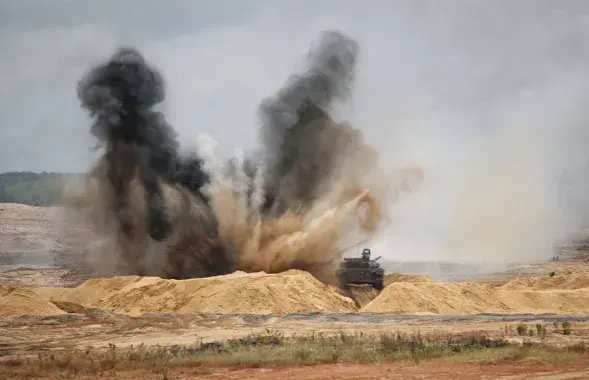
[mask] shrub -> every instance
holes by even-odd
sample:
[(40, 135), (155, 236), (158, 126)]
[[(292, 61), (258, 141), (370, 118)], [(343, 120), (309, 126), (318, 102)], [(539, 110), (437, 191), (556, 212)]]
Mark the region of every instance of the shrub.
[(522, 324), (518, 324), (517, 328), (517, 332), (519, 336), (526, 336), (528, 332), (528, 328), (526, 324), (520, 323)]

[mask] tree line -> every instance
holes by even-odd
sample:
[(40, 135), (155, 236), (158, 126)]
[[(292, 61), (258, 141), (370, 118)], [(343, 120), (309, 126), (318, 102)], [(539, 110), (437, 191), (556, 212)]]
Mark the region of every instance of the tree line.
[(17, 203), (35, 206), (51, 206), (60, 204), (62, 196), (68, 182), (72, 180), (77, 181), (83, 179), (83, 174), (77, 173), (66, 173), (44, 172), (40, 173), (32, 172), (14, 172), (0, 173), (0, 203)]

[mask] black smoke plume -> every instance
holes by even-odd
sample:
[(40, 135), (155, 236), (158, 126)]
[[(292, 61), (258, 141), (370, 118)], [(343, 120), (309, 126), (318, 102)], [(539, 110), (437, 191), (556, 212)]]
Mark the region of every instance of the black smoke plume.
[[(224, 218), (238, 219), (236, 210), (223, 214), (224, 205), (235, 201), (213, 192), (213, 177), (221, 175), (206, 170), (205, 160), (196, 153), (189, 157), (181, 156), (175, 131), (154, 107), (165, 100), (165, 85), (163, 77), (136, 49), (128, 48), (120, 49), (108, 60), (92, 68), (79, 82), (78, 95), (82, 105), (94, 119), (91, 131), (105, 151), (89, 177), (95, 180), (95, 196), (87, 202), (97, 233), (108, 231), (121, 260), (126, 263), (126, 273), (151, 274), (175, 278), (199, 277), (230, 273), (237, 269), (276, 271), (296, 268), (318, 272), (316, 265), (333, 265), (335, 228), (325, 229), (325, 245), (319, 244), (319, 235), (308, 248), (288, 248), (285, 241), (311, 239), (308, 213), (315, 208), (317, 200), (333, 191), (333, 181), (348, 184), (333, 205), (340, 205), (359, 195), (357, 182), (375, 163), (373, 156), (353, 173), (342, 164), (346, 158), (367, 151), (360, 132), (345, 124), (337, 124), (329, 115), (334, 102), (346, 100), (352, 90), (359, 46), (356, 42), (339, 32), (323, 32), (307, 56), (305, 72), (291, 77), (275, 95), (264, 100), (260, 107), (260, 148), (256, 155), (246, 158), (244, 165), (231, 161), (225, 174), (231, 180), (240, 171), (246, 179), (248, 189), (246, 199), (247, 216), (237, 221), (229, 221)], [(252, 193), (263, 194), (263, 200), (259, 206), (252, 205)], [(330, 252), (313, 253), (312, 247), (323, 247)], [(261, 185), (256, 185), (256, 175), (263, 168)], [(228, 189), (232, 196), (237, 197), (235, 189)]]
[(354, 71), (359, 48), (356, 42), (338, 33), (328, 32), (322, 35), (308, 55), (306, 72), (291, 77), (285, 86), (273, 97), (264, 100), (260, 108), (262, 127), (260, 133), (263, 146), (263, 157), (268, 166), (266, 190), (271, 195), (266, 204), (266, 210), (275, 206), (275, 213), (279, 214), (296, 204), (307, 206), (315, 200), (320, 190), (321, 179), (329, 178), (338, 154), (330, 138), (346, 136), (339, 127), (339, 136), (334, 136), (332, 122), (328, 112), (335, 101), (344, 101), (350, 93), (354, 78)]

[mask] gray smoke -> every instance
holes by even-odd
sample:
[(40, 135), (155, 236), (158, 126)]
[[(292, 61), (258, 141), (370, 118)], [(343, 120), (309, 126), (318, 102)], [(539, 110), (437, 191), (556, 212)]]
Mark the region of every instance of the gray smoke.
[[(152, 108), (165, 100), (165, 83), (162, 75), (149, 64), (137, 50), (126, 48), (118, 51), (108, 60), (92, 68), (79, 83), (78, 95), (82, 105), (95, 120), (90, 132), (99, 139), (104, 152), (99, 163), (104, 168), (108, 198), (107, 208), (117, 221), (119, 234), (126, 243), (119, 244), (122, 249), (121, 255), (135, 258), (147, 255), (149, 240), (160, 243), (175, 235), (175, 245), (165, 245), (163, 254), (168, 260), (166, 277), (183, 278), (230, 273), (236, 269), (235, 248), (231, 241), (220, 241), (217, 216), (210, 206), (211, 199), (204, 189), (211, 179), (203, 168), (203, 160), (196, 152), (189, 158), (180, 155), (176, 132), (166, 121), (164, 115)], [(291, 77), (275, 95), (264, 100), (260, 107), (261, 128), (260, 133), (261, 146), (257, 153), (246, 158), (244, 168), (235, 168), (236, 161), (229, 162), (229, 173), (242, 172), (246, 174), (250, 193), (254, 190), (254, 174), (262, 164), (265, 170), (263, 189), (265, 196), (262, 208), (262, 218), (276, 218), (285, 213), (308, 208), (327, 189), (328, 181), (340, 175), (342, 160), (362, 147), (362, 135), (349, 125), (335, 123), (329, 114), (336, 101), (345, 101), (351, 92), (359, 47), (357, 43), (339, 32), (329, 31), (321, 34), (307, 56), (306, 71)], [(170, 202), (163, 190), (167, 186), (184, 195), (182, 208), (198, 215), (196, 221), (202, 225), (186, 229), (180, 217), (170, 211)], [(131, 189), (135, 179), (144, 190), (148, 234), (141, 235), (143, 221), (139, 223)], [(146, 271), (138, 267), (135, 272), (141, 274)]]
[(274, 206), (274, 212), (281, 213), (294, 204), (307, 205), (317, 197), (321, 184), (321, 180), (329, 177), (333, 170), (338, 151), (337, 138), (345, 138), (349, 133), (349, 129), (342, 125), (337, 125), (337, 131), (333, 131), (333, 123), (328, 113), (333, 103), (337, 101), (344, 101), (351, 92), (359, 47), (356, 42), (338, 33), (332, 32), (325, 32), (314, 49), (310, 53), (307, 60), (308, 71), (291, 77), (285, 86), (273, 97), (264, 100), (260, 110), (262, 122), (261, 137), (263, 148), (263, 156), (269, 167), (267, 189), (274, 199), (267, 204)]

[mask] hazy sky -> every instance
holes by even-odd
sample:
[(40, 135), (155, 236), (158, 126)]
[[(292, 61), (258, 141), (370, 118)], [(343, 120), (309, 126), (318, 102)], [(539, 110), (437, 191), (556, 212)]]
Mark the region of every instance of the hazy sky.
[(76, 81), (90, 65), (109, 56), (118, 46), (133, 45), (165, 73), (169, 95), (163, 109), (185, 145), (195, 145), (199, 133), (207, 133), (219, 142), (225, 156), (235, 149), (256, 146), (257, 108), (262, 98), (272, 94), (301, 63), (301, 58), (321, 29), (338, 29), (359, 41), (361, 51), (356, 89), (351, 103), (337, 114), (364, 129), (367, 138), (381, 152), (383, 165), (419, 164), (425, 169), (424, 182), (418, 193), (397, 205), (391, 214), (392, 226), (383, 236), (383, 254), (409, 258), (443, 257), (508, 260), (519, 254), (528, 258), (546, 257), (561, 231), (589, 223), (589, 106), (589, 1), (494, 0), (402, 0), (208, 0), (100, 0), (0, 0), (0, 170), (84, 171), (92, 161), (90, 122), (79, 107), (75, 92)]
[(139, 48), (153, 64), (162, 69), (168, 82), (167, 116), (185, 144), (194, 144), (198, 133), (209, 133), (227, 154), (237, 147), (249, 148), (255, 145), (256, 109), (261, 99), (275, 91), (297, 66), (310, 43), (322, 29), (337, 28), (357, 39), (362, 48), (356, 95), (341, 115), (361, 125), (375, 144), (393, 149), (393, 141), (402, 141), (401, 135), (392, 135), (399, 120), (412, 120), (413, 155), (447, 155), (472, 149), (468, 142), (493, 130), (498, 110), (508, 108), (528, 92), (534, 96), (540, 90), (553, 85), (556, 76), (580, 88), (579, 77), (586, 81), (589, 53), (589, 3), (581, 1), (459, 1), (325, 0), (269, 1), (132, 0), (91, 2), (79, 0), (0, 0), (0, 122), (3, 132), (0, 138), (0, 170), (68, 171), (85, 169), (91, 162), (89, 123), (75, 96), (75, 83), (90, 65), (108, 56), (119, 45), (133, 45)]

